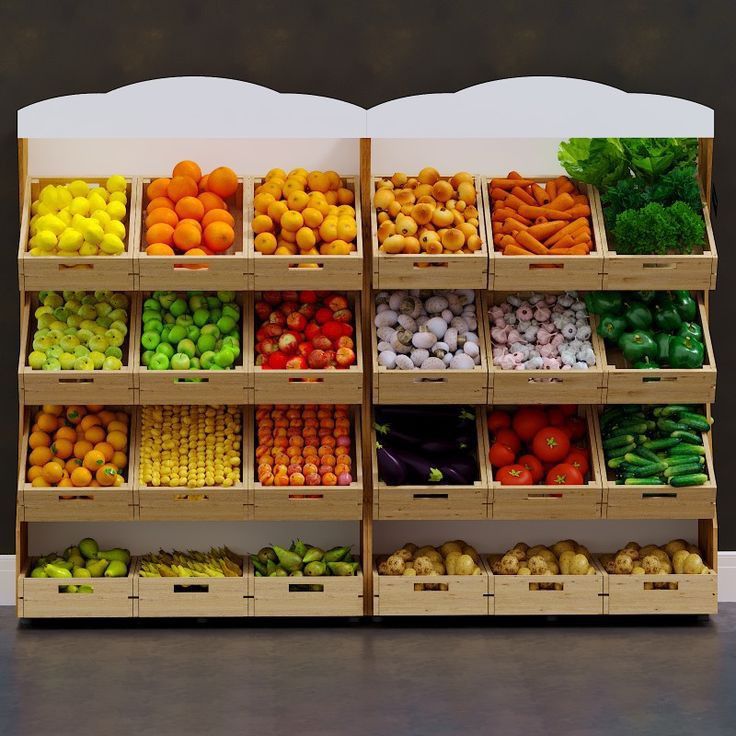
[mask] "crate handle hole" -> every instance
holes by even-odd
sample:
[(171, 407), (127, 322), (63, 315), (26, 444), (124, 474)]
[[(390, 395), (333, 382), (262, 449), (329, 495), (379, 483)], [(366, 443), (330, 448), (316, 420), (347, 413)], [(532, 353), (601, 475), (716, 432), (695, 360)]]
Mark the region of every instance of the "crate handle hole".
[(175, 494), (175, 501), (185, 501), (192, 502), (207, 501), (209, 500), (209, 496), (205, 494)]
[(530, 376), (528, 379), (528, 383), (533, 384), (545, 384), (560, 383), (564, 383), (564, 379), (555, 377), (543, 378)]
[(443, 383), (447, 383), (448, 379), (444, 377), (433, 378), (427, 377), (420, 377), (414, 379), (414, 383), (432, 383), (436, 384)]
[[(536, 592), (536, 591), (545, 592), (560, 592), (564, 591), (564, 583), (543, 583), (529, 582), (529, 591)], [(550, 588), (546, 587), (538, 587), (542, 585), (550, 585), (554, 586)]]
[(565, 269), (565, 263), (529, 263), (528, 266), (529, 270), (548, 268), (559, 269)]
[(546, 500), (551, 500), (562, 499), (565, 495), (561, 493), (528, 493), (527, 496), (527, 500), (537, 499)]
[(650, 262), (642, 264), (642, 268), (647, 269), (659, 269), (672, 270), (678, 267), (678, 263), (663, 263)]
[[(60, 594), (71, 594), (67, 589), (67, 585), (58, 585), (58, 590), (56, 591)], [(91, 586), (91, 591), (88, 591), (88, 594), (94, 592), (94, 588)], [(87, 585), (87, 582), (83, 584)], [(85, 594), (81, 594), (79, 595), (83, 595)]]
[(313, 500), (324, 500), (324, 494), (288, 494), (288, 500), (292, 501)]
[(58, 495), (57, 500), (61, 502), (68, 501), (94, 501), (94, 495)]
[(438, 268), (436, 267), (444, 268), (448, 268), (450, 264), (447, 262), (430, 262), (432, 263), (413, 262), (413, 269), (424, 269), (428, 267), (433, 268)]
[(675, 591), (679, 590), (679, 583), (677, 582), (670, 583), (670, 582), (664, 583), (667, 587), (665, 588), (646, 587), (648, 586), (653, 586), (654, 583), (643, 582), (643, 590), (647, 592), (656, 591), (664, 591), (668, 590), (671, 591)]
[(651, 499), (677, 499), (678, 495), (677, 493), (671, 493), (665, 492), (661, 493), (651, 492), (646, 492), (642, 493), (642, 500)]
[(95, 379), (93, 378), (63, 378), (58, 378), (58, 383), (63, 384), (89, 384), (94, 383)]
[(209, 266), (205, 263), (188, 263), (186, 264), (174, 264), (173, 267), (174, 272), (178, 271), (182, 273), (192, 271), (205, 271), (209, 270)]
[(289, 383), (314, 383), (316, 384), (324, 382), (324, 378), (320, 377), (290, 377), (288, 380)]
[(209, 584), (193, 584), (189, 585), (181, 584), (175, 584), (173, 588), (174, 593), (209, 593)]
[(450, 497), (448, 493), (415, 493), (412, 497), (416, 500), (431, 500), (435, 499), (440, 500), (446, 500)]
[(288, 589), (289, 592), (324, 592), (324, 584), (289, 584)]
[(94, 270), (94, 264), (76, 264), (72, 265), (62, 264), (58, 264), (58, 270), (61, 272), (69, 270)]
[(307, 269), (315, 269), (319, 270), (324, 268), (324, 264), (320, 263), (291, 263), (287, 266), (289, 270)]

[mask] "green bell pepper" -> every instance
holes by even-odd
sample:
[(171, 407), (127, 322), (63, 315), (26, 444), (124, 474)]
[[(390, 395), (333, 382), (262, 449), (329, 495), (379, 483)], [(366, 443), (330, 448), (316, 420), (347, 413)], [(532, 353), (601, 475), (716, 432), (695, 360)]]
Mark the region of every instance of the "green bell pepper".
[(691, 337), (673, 336), (670, 340), (668, 362), (671, 368), (678, 369), (682, 368), (687, 369), (694, 369), (702, 367), (704, 359), (704, 347), (703, 343), (696, 339)]
[(638, 331), (624, 333), (619, 340), (618, 345), (622, 351), (626, 360), (632, 364), (643, 360), (648, 357), (651, 360), (655, 360), (658, 352), (658, 346), (652, 334), (645, 330), (636, 330)]
[(653, 320), (652, 312), (646, 304), (640, 301), (633, 301), (626, 304), (625, 317), (632, 330), (647, 330), (651, 327)]
[(633, 367), (637, 369), (658, 369), (661, 367), (656, 361), (652, 360), (646, 355), (643, 360), (636, 362)]
[(683, 321), (691, 321), (695, 320), (698, 311), (698, 307), (697, 303), (688, 290), (676, 290), (671, 293), (673, 302)]
[(645, 291), (639, 291), (638, 296), (639, 300), (647, 304), (652, 304), (655, 300), (657, 292), (652, 290), (647, 290)]
[(619, 339), (626, 330), (628, 325), (627, 321), (624, 317), (610, 314), (602, 317), (597, 329), (597, 333), (603, 338), (611, 342), (617, 343)]
[(703, 331), (701, 326), (696, 322), (684, 322), (683, 321), (676, 335), (683, 337), (690, 337), (699, 341), (703, 341)]
[(605, 315), (620, 314), (623, 308), (623, 298), (620, 292), (614, 291), (604, 291), (600, 292), (587, 292), (584, 297), (588, 314)]
[(669, 357), (669, 344), (672, 337), (668, 334), (663, 332), (655, 334), (655, 339), (658, 349), (656, 359), (661, 365), (667, 364)]
[(654, 324), (658, 330), (669, 333), (674, 333), (678, 331), (682, 324), (682, 319), (675, 305), (670, 298), (655, 307), (654, 318)]

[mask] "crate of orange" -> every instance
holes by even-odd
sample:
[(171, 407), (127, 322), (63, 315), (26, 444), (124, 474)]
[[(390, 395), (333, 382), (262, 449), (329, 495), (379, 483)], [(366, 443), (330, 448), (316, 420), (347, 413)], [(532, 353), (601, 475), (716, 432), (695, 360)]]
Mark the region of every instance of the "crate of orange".
[(336, 285), (348, 290), (362, 289), (363, 261), (362, 222), (359, 180), (358, 176), (342, 176), (333, 171), (308, 171), (301, 167), (290, 171), (271, 169), (264, 177), (257, 177), (248, 181), (248, 189), (253, 193), (252, 208), (246, 226), (247, 253), (252, 265), (255, 289), (329, 289)]
[(133, 251), (138, 271), (140, 289), (246, 289), (249, 270), (243, 240), (244, 207), (249, 205), (244, 199), (243, 181), (231, 168), (220, 166), (204, 176), (197, 162), (181, 160), (173, 169), (170, 177), (142, 178), (138, 180), (140, 210), (133, 239)]
[(18, 490), (20, 519), (26, 521), (99, 521), (132, 520), (134, 516), (133, 484), (129, 474), (130, 464), (128, 459), (133, 451), (133, 434), (130, 430), (135, 411), (128, 407), (112, 405), (47, 405), (26, 407), (23, 419)]
[(602, 288), (604, 268), (603, 241), (599, 220), (600, 199), (594, 187), (572, 180), (565, 176), (543, 176), (523, 177), (513, 170), (506, 177), (484, 177), (482, 189), (487, 230), (493, 241), (490, 258), (490, 288), (495, 290), (582, 289), (589, 290)]

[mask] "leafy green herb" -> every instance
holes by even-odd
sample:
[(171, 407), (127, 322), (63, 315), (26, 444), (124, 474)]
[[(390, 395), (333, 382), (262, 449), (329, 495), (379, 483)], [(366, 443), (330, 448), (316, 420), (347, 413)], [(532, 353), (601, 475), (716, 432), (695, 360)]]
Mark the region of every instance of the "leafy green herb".
[(618, 138), (571, 138), (568, 142), (561, 142), (558, 153), (558, 159), (571, 178), (603, 188), (610, 186), (628, 175), (624, 150)]
[(673, 168), (681, 164), (695, 164), (697, 152), (697, 141), (693, 138), (622, 138), (620, 142), (625, 152), (628, 163), (633, 173), (649, 182), (655, 181)]

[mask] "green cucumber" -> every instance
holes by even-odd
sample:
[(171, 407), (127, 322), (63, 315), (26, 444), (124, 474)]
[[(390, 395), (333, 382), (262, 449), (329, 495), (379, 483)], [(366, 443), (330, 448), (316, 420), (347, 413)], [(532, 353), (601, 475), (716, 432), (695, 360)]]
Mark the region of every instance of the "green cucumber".
[(707, 418), (701, 415), (692, 413), (688, 413), (680, 416), (678, 421), (686, 429), (690, 428), (702, 432), (710, 432), (710, 423)]
[(671, 433), (672, 438), (676, 438), (688, 443), (695, 444), (702, 444), (702, 440), (701, 436), (692, 432), (688, 431), (681, 430), (677, 430)]
[(670, 467), (678, 465), (691, 464), (696, 462), (700, 465), (704, 465), (705, 462), (704, 457), (695, 455), (677, 455), (677, 456), (666, 458), (663, 461)]
[(690, 475), (680, 475), (670, 478), (669, 482), (673, 487), (695, 486), (702, 485), (706, 483), (708, 479), (708, 475), (701, 473), (695, 473)]
[(623, 466), (628, 466), (623, 455), (618, 457), (615, 457), (607, 460), (607, 467), (614, 469), (623, 469)]
[(672, 432), (680, 430), (688, 431), (688, 426), (682, 423), (679, 423), (670, 419), (662, 418), (658, 419), (656, 424), (658, 429), (664, 433), (671, 435)]
[(659, 462), (663, 459), (659, 455), (654, 452), (646, 447), (641, 446), (636, 449), (636, 454), (642, 458), (647, 459), (651, 462)]
[(636, 449), (636, 445), (633, 442), (623, 447), (607, 450), (605, 454), (608, 460), (619, 457), (622, 457), (626, 454)]
[(663, 450), (673, 448), (681, 443), (679, 439), (670, 437), (668, 438), (663, 438), (647, 441), (649, 442), (644, 443), (643, 447), (649, 450)]
[(652, 464), (652, 461), (646, 459), (637, 455), (633, 452), (625, 453), (625, 460), (633, 465), (638, 466), (644, 466)]
[(624, 483), (626, 485), (662, 485), (662, 480), (658, 477), (636, 477), (634, 478), (627, 478)]
[(671, 448), (669, 451), (670, 456), (689, 455), (705, 455), (705, 450), (704, 446), (684, 443), (680, 443), (676, 446)]
[(655, 410), (655, 415), (659, 416), (668, 417), (684, 413), (688, 413), (692, 412), (693, 408), (692, 406), (672, 404), (659, 408), (659, 414), (657, 414), (657, 410)]
[(621, 434), (610, 438), (603, 441), (603, 446), (604, 450), (613, 449), (634, 443), (634, 436), (630, 434)]
[(661, 463), (650, 463), (645, 466), (638, 466), (628, 474), (637, 477), (649, 477), (661, 474), (667, 467), (665, 464), (660, 462)]
[(691, 463), (689, 464), (680, 464), (668, 467), (664, 472), (664, 476), (667, 478), (671, 478), (676, 476), (696, 474), (700, 473), (702, 469), (698, 463)]

